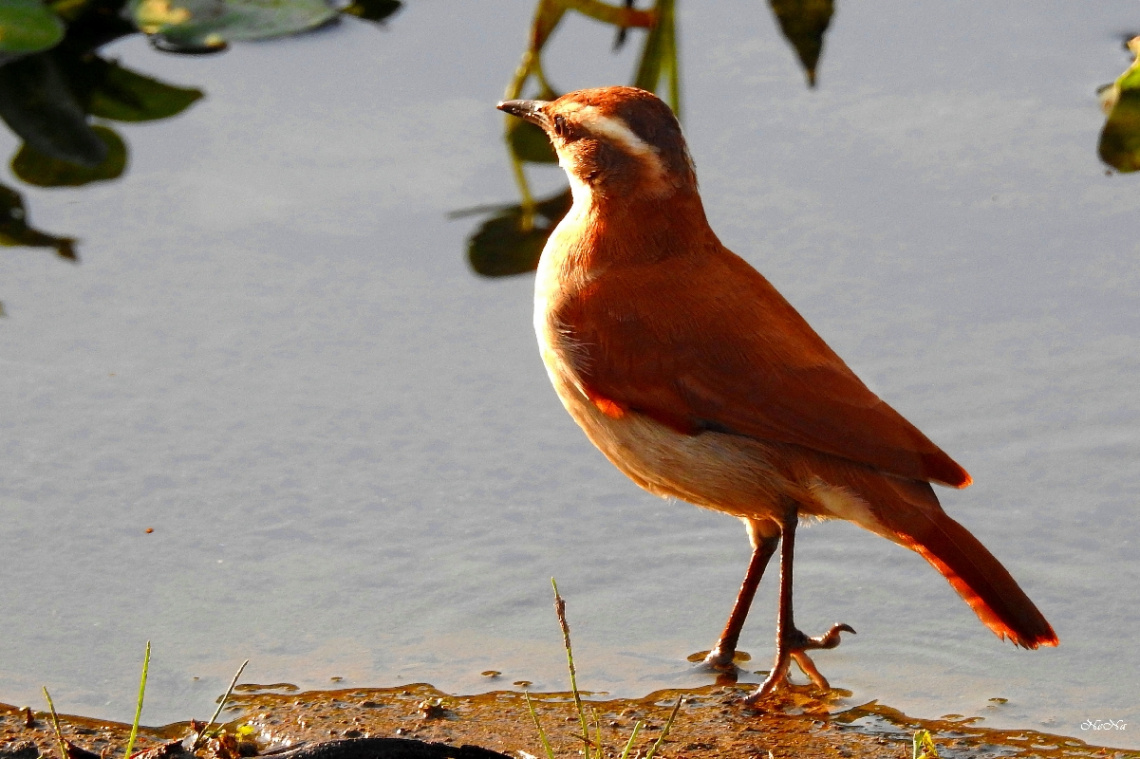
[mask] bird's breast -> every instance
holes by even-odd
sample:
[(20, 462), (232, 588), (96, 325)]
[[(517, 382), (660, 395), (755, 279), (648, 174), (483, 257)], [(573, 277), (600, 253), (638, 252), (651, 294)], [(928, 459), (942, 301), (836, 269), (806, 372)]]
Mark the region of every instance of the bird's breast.
[(761, 519), (779, 515), (781, 492), (791, 485), (772, 467), (773, 451), (762, 442), (710, 432), (699, 435), (686, 435), (644, 414), (590, 396), (575, 368), (576, 346), (570, 333), (556, 320), (558, 291), (544, 292), (542, 286), (536, 290), (535, 326), (541, 355), (551, 382), (563, 405), (593, 444), (621, 471), (645, 490), (664, 497), (674, 497), (704, 507), (751, 519)]

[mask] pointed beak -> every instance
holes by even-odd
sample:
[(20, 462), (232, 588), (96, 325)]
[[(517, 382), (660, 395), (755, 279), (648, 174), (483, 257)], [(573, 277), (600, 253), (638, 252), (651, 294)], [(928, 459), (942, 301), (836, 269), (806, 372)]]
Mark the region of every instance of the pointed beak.
[(532, 123), (544, 129), (548, 126), (550, 120), (543, 109), (549, 101), (537, 100), (510, 100), (498, 103), (497, 108), (504, 112)]

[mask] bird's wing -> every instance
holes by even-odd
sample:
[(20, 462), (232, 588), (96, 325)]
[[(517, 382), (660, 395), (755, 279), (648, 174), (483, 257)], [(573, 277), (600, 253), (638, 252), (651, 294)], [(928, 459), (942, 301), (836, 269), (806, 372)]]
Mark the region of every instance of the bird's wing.
[(561, 300), (554, 314), (559, 328), (572, 347), (565, 355), (583, 391), (605, 412), (619, 414), (626, 410), (644, 414), (689, 435), (711, 430), (798, 445), (868, 465), (899, 476), (964, 487), (971, 482), (969, 475), (922, 433), (869, 390), (760, 273), (722, 247), (716, 254), (611, 270)]

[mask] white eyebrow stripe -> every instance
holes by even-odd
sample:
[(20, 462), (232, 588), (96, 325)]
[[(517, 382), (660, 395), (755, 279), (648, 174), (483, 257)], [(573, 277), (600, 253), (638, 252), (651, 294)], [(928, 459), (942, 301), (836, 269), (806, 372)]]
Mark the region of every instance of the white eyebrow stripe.
[(579, 119), (591, 132), (604, 136), (622, 145), (631, 153), (638, 156), (649, 155), (656, 156), (656, 152), (651, 146), (636, 135), (622, 119), (601, 113), (596, 107), (588, 106), (581, 109)]
[(650, 186), (645, 189), (655, 189), (649, 194), (662, 194), (673, 189), (667, 178), (667, 171), (657, 150), (634, 133), (627, 123), (618, 117), (606, 115), (594, 106), (585, 106), (578, 110), (578, 119), (590, 132), (608, 139), (624, 148), (626, 152), (642, 161), (647, 170)]

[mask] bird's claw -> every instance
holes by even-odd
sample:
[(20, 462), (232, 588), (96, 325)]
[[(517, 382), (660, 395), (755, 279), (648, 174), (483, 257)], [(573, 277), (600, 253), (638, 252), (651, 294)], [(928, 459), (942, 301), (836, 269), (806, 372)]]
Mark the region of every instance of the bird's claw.
[(839, 645), (841, 632), (856, 633), (848, 624), (836, 623), (823, 636), (809, 637), (797, 629), (793, 629), (779, 648), (773, 668), (759, 688), (745, 699), (745, 703), (754, 704), (768, 697), (781, 685), (787, 683), (790, 664), (794, 660), (803, 673), (821, 690), (830, 690), (830, 684), (814, 664), (806, 651), (820, 649), (833, 649)]
[(803, 632), (798, 634), (804, 638), (804, 643), (793, 647), (793, 651), (798, 650), (831, 649), (837, 647), (840, 643), (840, 632), (848, 632), (856, 635), (856, 631), (849, 625), (842, 623), (835, 623), (824, 635), (813, 637), (803, 636)]

